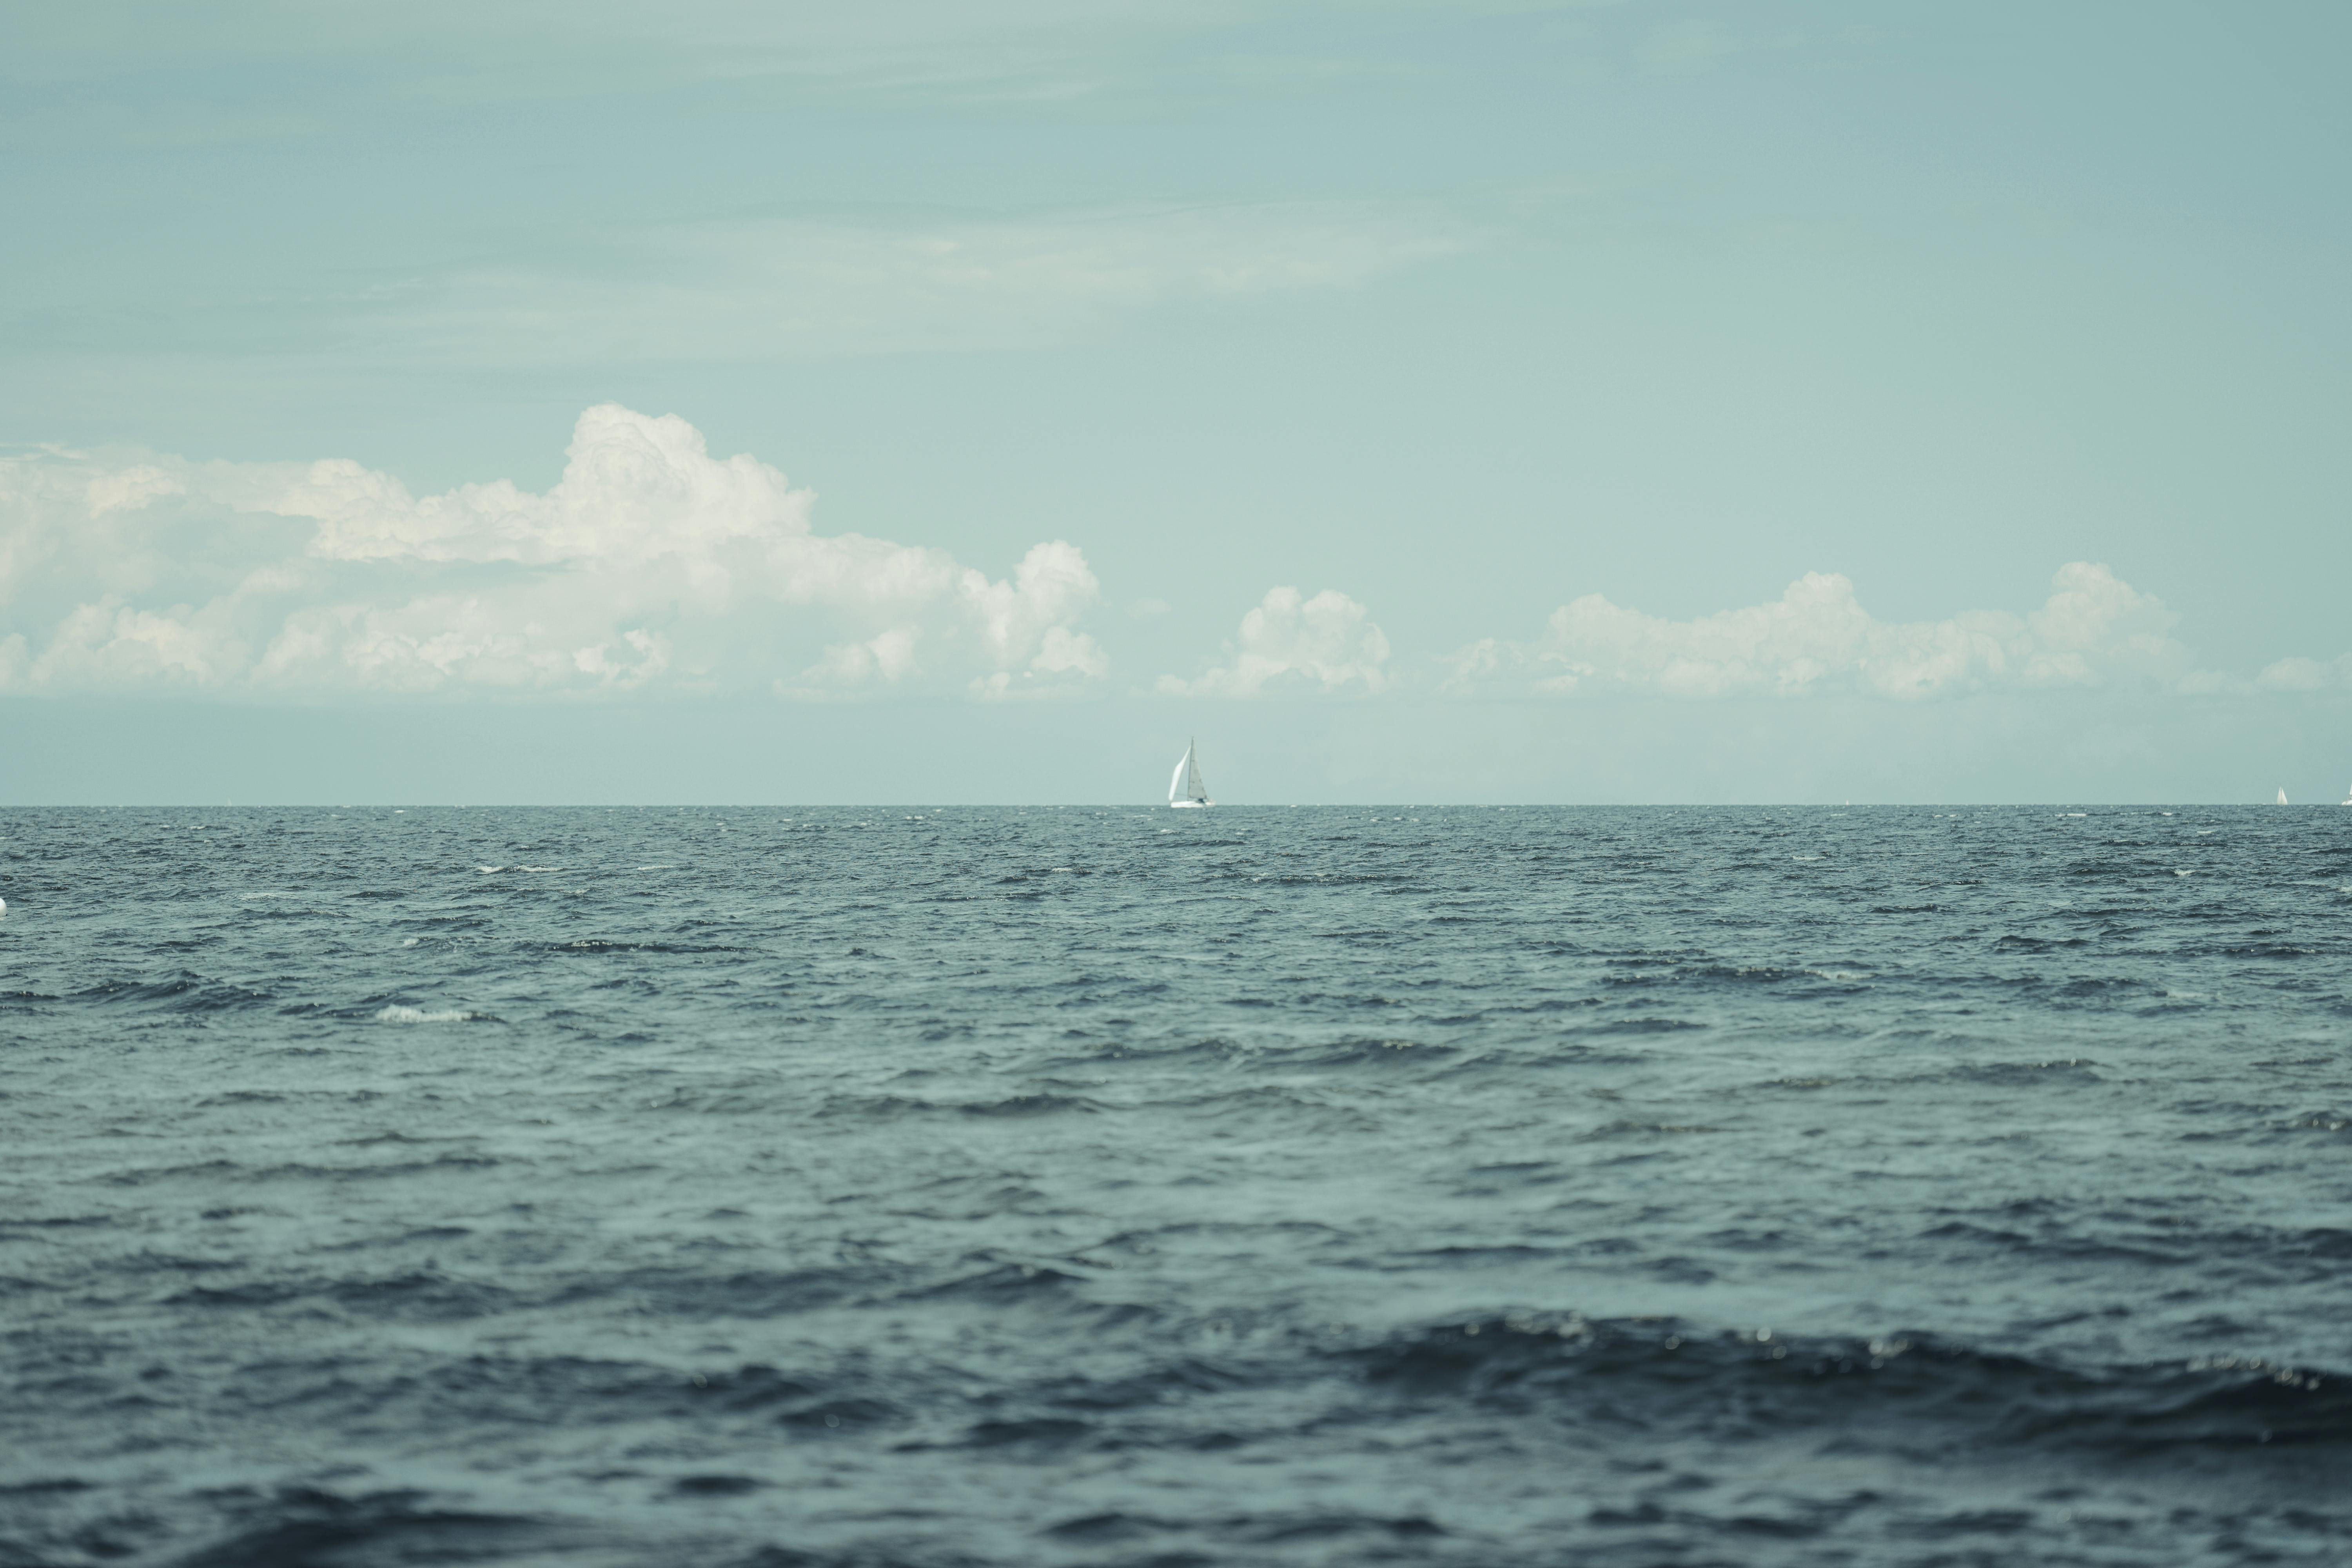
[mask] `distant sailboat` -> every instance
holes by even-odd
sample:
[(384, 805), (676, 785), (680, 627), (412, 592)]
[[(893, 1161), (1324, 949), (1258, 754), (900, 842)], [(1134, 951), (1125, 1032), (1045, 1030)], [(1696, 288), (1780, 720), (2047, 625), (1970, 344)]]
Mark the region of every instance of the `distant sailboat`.
[(2352, 786), (2347, 786), (2347, 799), (2338, 804), (2345, 806), (2352, 806)]
[(1206, 807), (1214, 804), (1208, 796), (1197, 761), (1195, 742), (1188, 743), (1188, 749), (1177, 765), (1171, 781), (1169, 805), (1177, 808)]
[(2275, 804), (2283, 805), (2290, 804), (2287, 795), (2283, 787), (2280, 787), (2277, 792)]

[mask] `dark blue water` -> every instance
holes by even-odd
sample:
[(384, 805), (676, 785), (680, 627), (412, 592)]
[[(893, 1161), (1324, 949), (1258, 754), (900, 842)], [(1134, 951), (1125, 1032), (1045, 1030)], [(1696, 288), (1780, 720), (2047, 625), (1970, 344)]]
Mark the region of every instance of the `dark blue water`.
[(2117, 1563), (2352, 1562), (2352, 811), (2315, 809), (1217, 810), (14, 810), (0, 827), (0, 1564), (533, 1564)]

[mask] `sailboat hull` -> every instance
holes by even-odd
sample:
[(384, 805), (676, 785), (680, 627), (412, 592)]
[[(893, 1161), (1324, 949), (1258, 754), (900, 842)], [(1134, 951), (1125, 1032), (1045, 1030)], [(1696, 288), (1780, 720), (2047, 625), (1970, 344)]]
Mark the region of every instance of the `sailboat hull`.
[(1199, 800), (1178, 800), (1170, 802), (1171, 809), (1205, 808), (1213, 805), (1213, 801)]

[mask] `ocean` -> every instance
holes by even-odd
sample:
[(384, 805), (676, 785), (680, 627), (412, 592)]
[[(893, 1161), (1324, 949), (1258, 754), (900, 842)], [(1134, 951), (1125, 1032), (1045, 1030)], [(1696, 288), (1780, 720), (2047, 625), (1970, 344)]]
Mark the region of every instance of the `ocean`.
[(2352, 809), (2222, 808), (15, 809), (0, 825), (0, 1567), (375, 1568), (417, 1563), (793, 1565), (2332, 1563), (2352, 1555)]

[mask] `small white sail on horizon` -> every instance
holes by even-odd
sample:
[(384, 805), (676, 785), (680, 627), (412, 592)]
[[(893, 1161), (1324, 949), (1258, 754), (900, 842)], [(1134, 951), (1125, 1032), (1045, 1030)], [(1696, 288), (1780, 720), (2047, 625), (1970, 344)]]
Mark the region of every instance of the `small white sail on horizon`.
[(1197, 742), (1188, 742), (1188, 749), (1178, 763), (1171, 781), (1169, 805), (1179, 808), (1209, 806), (1214, 804), (1208, 796), (1197, 761)]
[(2290, 804), (2286, 794), (2282, 785), (2277, 791), (2275, 804), (2283, 805)]

